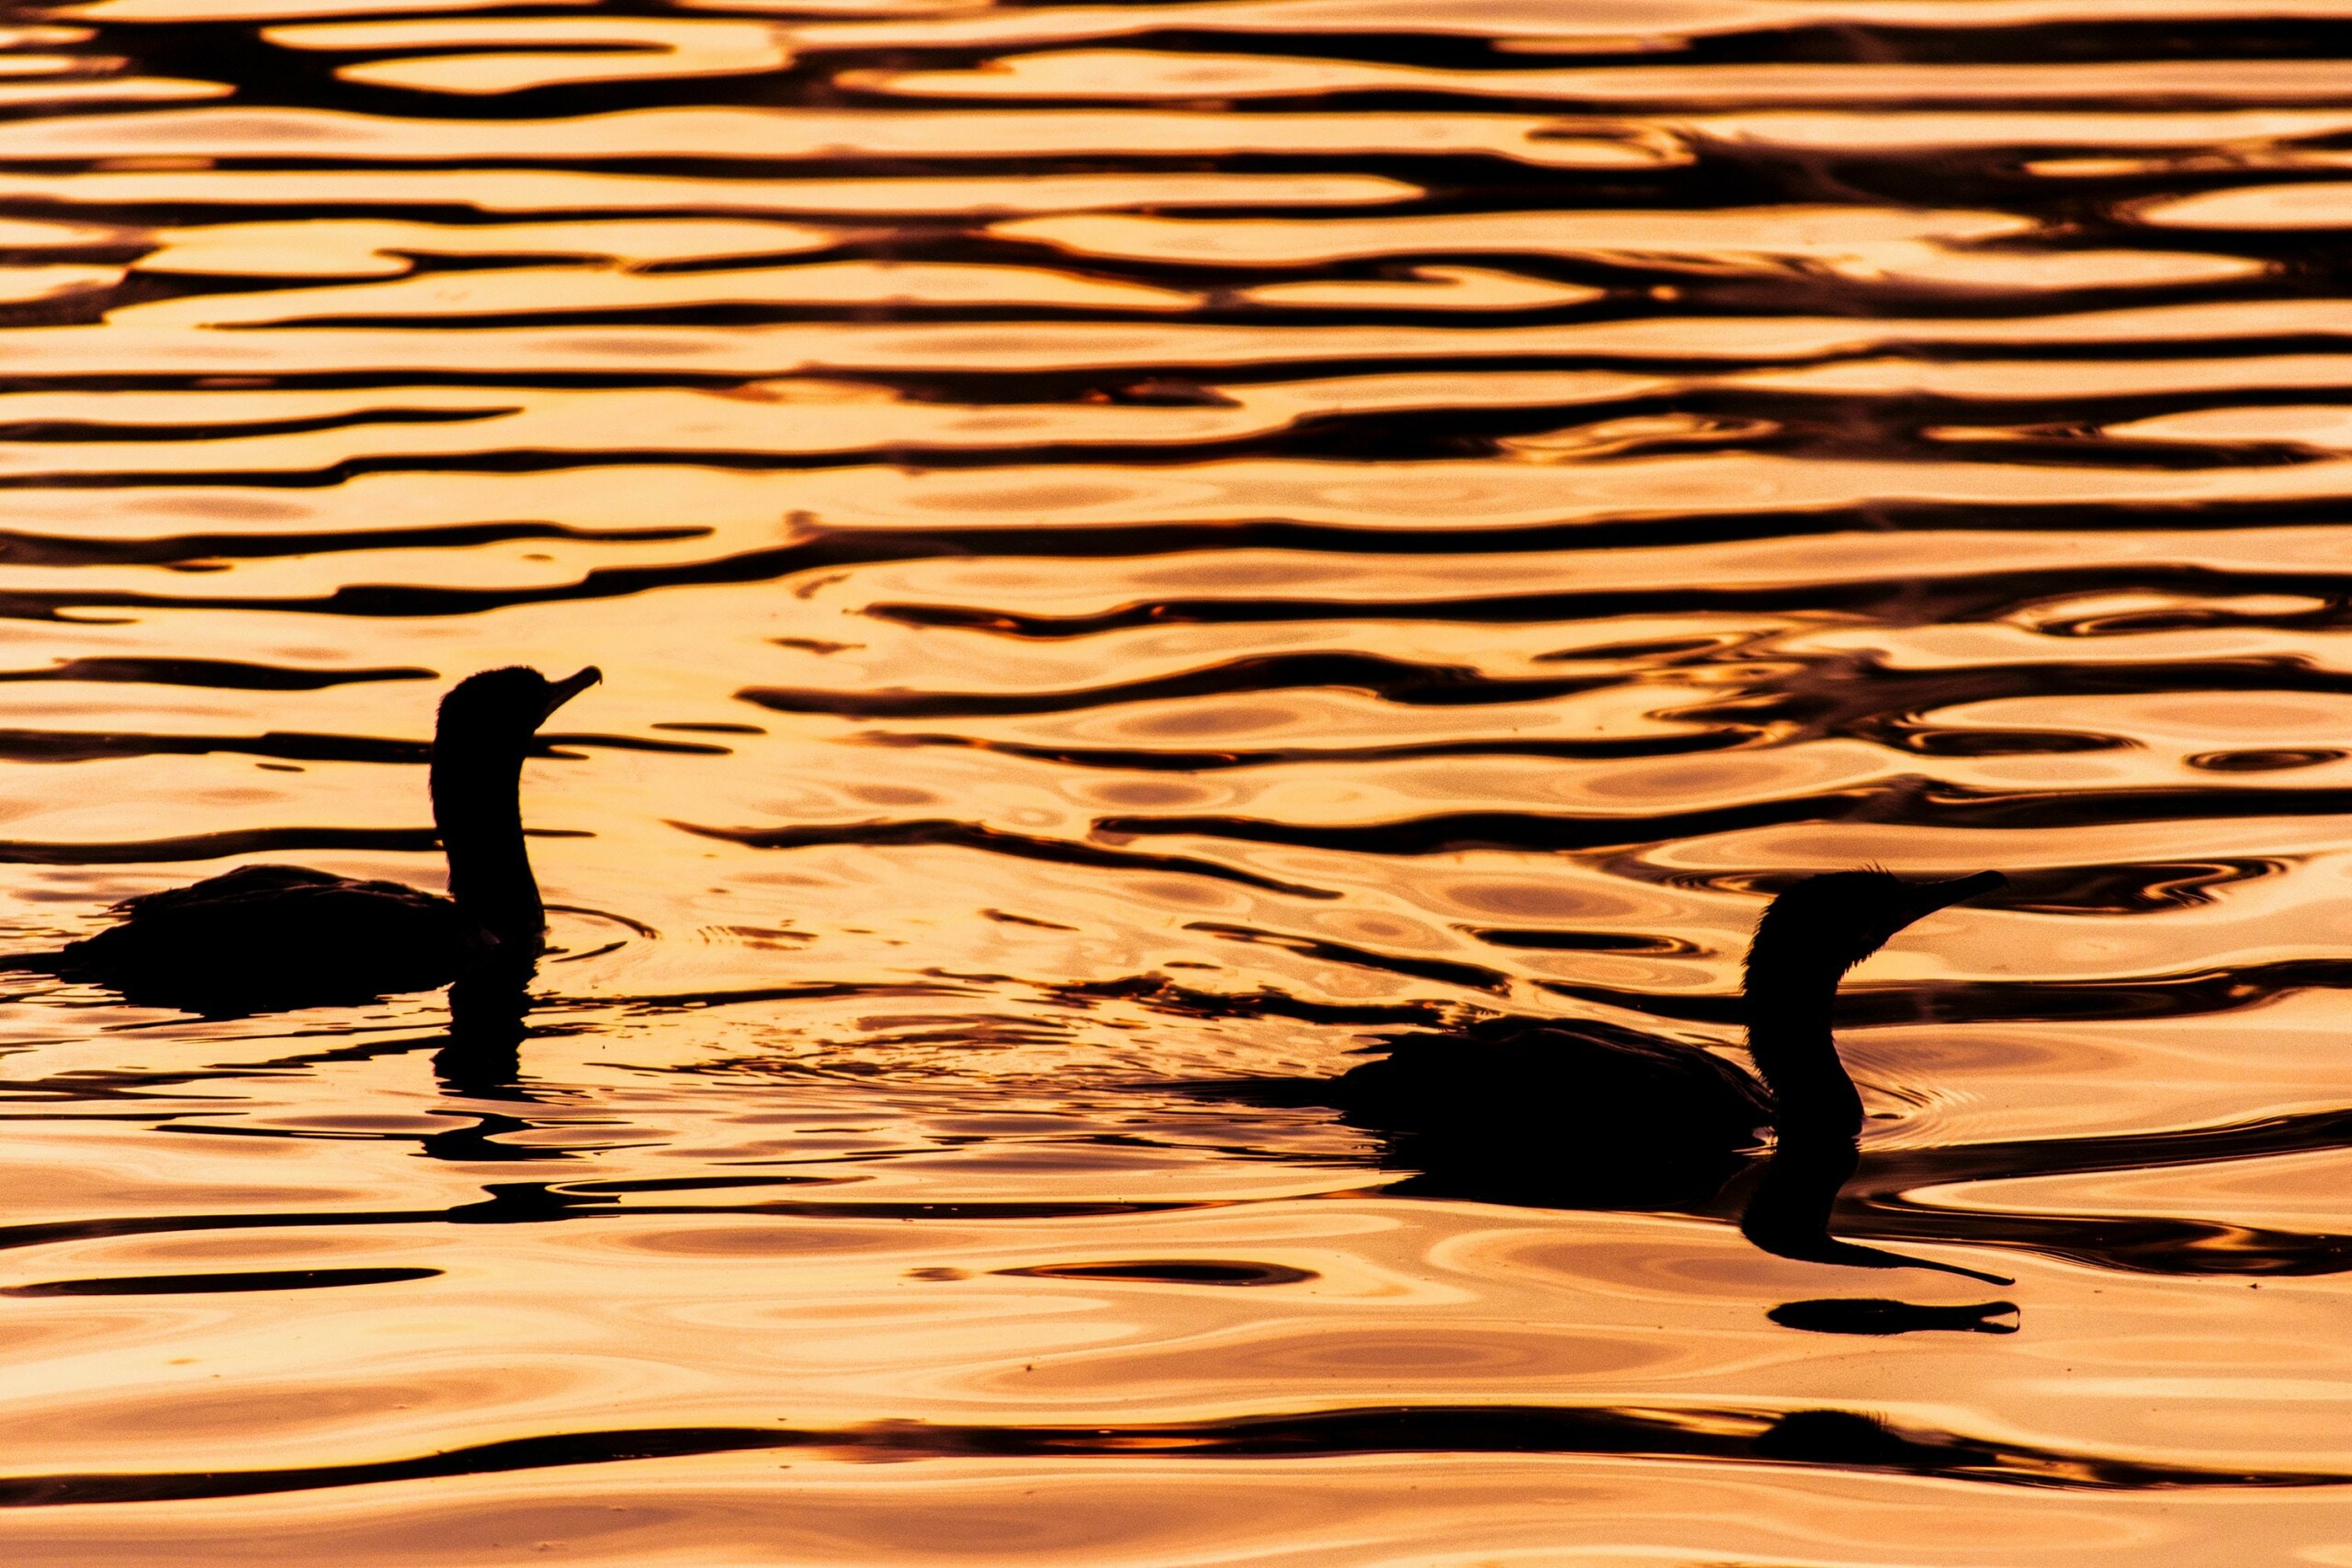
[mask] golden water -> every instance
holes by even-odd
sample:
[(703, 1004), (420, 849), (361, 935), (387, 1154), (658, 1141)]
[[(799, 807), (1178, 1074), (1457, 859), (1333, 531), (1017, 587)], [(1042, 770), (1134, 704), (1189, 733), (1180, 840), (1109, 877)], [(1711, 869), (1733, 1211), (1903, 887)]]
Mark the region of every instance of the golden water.
[[(206, 1021), (17, 975), (0, 1010), (0, 1550), (10, 1563), (1951, 1564), (2352, 1563), (2352, 38), (2347, 0), (1232, 0), (991, 7), (944, 0), (401, 6), (394, 0), (101, 0), (10, 20), (0, 73), (0, 831), (9, 950), (53, 949), (120, 897), (261, 858), (435, 884), (421, 749), (447, 679), (508, 661), (605, 670), (524, 784), (559, 945), (515, 1066), (447, 1055), (443, 998)], [(1904, 873), (2010, 872), (2009, 894), (1924, 921), (1855, 975), (1844, 1042), (1874, 1117), (1838, 1227), (2016, 1282), (1791, 1263), (1742, 1240), (1730, 1200), (1610, 1213), (1397, 1195), (1377, 1141), (1322, 1111), (1222, 1099), (1204, 1081), (1337, 1074), (1385, 1027), (1496, 1012), (1608, 1020), (1737, 1055), (1737, 959), (1766, 891), (1794, 874), (1874, 861)], [(1864, 1299), (1960, 1309), (1851, 1334)]]

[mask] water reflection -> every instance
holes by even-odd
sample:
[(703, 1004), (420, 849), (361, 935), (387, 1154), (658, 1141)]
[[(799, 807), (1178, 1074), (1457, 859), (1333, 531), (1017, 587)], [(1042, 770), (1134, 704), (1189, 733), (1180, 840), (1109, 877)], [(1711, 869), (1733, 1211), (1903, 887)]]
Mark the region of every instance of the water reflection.
[[(0, 860), (14, 953), (56, 953), (120, 901), (293, 855), (334, 877), (437, 890), (440, 846), (418, 799), (426, 683), (499, 666), (607, 670), (592, 720), (520, 759), (550, 931), (537, 972), (256, 1012), (19, 968), (0, 990), (0, 1337), (16, 1359), (0, 1430), (12, 1562), (244, 1560), (257, 1529), (339, 1558), (803, 1561), (1524, 1558), (1577, 1540), (1630, 1559), (1943, 1561), (1954, 1549), (2183, 1562), (2338, 1553), (2351, 1390), (2338, 1349), (2352, 1245), (2342, 1042), (2352, 784), (2346, 668), (2345, 17), (2273, 0), (1430, 6), (1426, 0), (965, 7), (922, 0), (393, 9), (340, 0), (97, 0), (0, 28)], [(1758, 1136), (1738, 957), (1766, 901), (1811, 872), (1877, 863), (1917, 884), (1997, 865), (2008, 886), (1885, 942), (1838, 998), (1838, 1122)], [(1449, 1100), (1463, 1066), (1564, 1045), (1551, 1079)]]
[(1821, 1132), (1799, 1132), (1778, 1140), (1740, 1211), (1739, 1229), (1746, 1238), (1769, 1254), (1797, 1260), (1867, 1269), (1913, 1268), (1938, 1270), (1996, 1285), (2013, 1285), (2012, 1278), (1955, 1264), (1905, 1255), (1843, 1240), (1829, 1234), (1838, 1199), (1859, 1166), (1858, 1141)]
[(526, 1021), (531, 1004), (526, 980), (492, 974), (463, 978), (449, 988), (449, 1028), (446, 1043), (435, 1052), (432, 1062), (436, 1079), (452, 1097), (469, 1099), (514, 1099), (527, 1100), (530, 1097), (519, 1088), (521, 1047), (531, 1032)]

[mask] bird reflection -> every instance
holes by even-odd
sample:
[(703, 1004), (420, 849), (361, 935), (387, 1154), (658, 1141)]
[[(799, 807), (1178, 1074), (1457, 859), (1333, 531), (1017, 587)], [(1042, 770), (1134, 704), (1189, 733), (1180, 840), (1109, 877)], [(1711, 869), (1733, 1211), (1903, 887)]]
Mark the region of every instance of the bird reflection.
[(525, 1019), (531, 1004), (525, 981), (508, 974), (492, 973), (469, 976), (454, 982), (449, 990), (450, 1022), (447, 1042), (433, 1056), (433, 1071), (445, 1092), (457, 1098), (529, 1100), (519, 1088), (521, 1043), (530, 1032)]
[(1414, 1171), (1391, 1192), (1552, 1208), (1699, 1209), (1711, 1204), (1754, 1159), (1767, 1127), (1778, 1135), (1746, 1201), (1742, 1232), (1763, 1250), (1792, 1258), (1877, 1268), (1924, 1267), (1997, 1281), (1997, 1277), (1840, 1241), (1828, 1235), (1833, 1204), (1856, 1166), (1863, 1108), (1832, 1037), (1831, 1008), (1842, 976), (1904, 928), (1947, 906), (2007, 885), (1998, 872), (1919, 884), (1870, 870), (1810, 876), (1781, 892), (1766, 909), (1749, 947), (1744, 979), (1749, 1053), (1761, 1081), (1706, 1051), (1610, 1025), (1487, 1019), (1459, 1031), (1393, 1036), (1380, 1057), (1329, 1081), (1270, 1080), (1242, 1092), (1263, 1102), (1337, 1105), (1346, 1122), (1380, 1137), (1383, 1165)]
[(1794, 1260), (1877, 1269), (1913, 1268), (1937, 1270), (1995, 1284), (2013, 1283), (2007, 1277), (1852, 1243), (1834, 1237), (1828, 1230), (1836, 1203), (1860, 1162), (1856, 1138), (1799, 1132), (1781, 1135), (1742, 1209), (1739, 1227), (1744, 1236), (1764, 1252)]
[[(430, 795), (449, 872), (448, 897), (385, 881), (361, 881), (291, 865), (249, 865), (186, 887), (143, 895), (119, 905), (119, 922), (58, 953), (17, 958), (12, 965), (105, 986), (131, 1001), (223, 1017), (340, 1003), (479, 979), (521, 988), (545, 947), (545, 915), (520, 824), (520, 767), (539, 727), (557, 708), (602, 678), (594, 667), (552, 682), (527, 667), (479, 672), (456, 685), (440, 705), (432, 755)], [(476, 1014), (486, 1021), (495, 1010), (484, 1002)], [(482, 1021), (477, 1032), (502, 1027)]]
[(2007, 1335), (2018, 1332), (2018, 1308), (2007, 1300), (1928, 1306), (1879, 1298), (1831, 1298), (1791, 1302), (1772, 1308), (1766, 1315), (1780, 1325), (1812, 1333), (1853, 1336), (1883, 1337), (1922, 1332), (1967, 1333)]

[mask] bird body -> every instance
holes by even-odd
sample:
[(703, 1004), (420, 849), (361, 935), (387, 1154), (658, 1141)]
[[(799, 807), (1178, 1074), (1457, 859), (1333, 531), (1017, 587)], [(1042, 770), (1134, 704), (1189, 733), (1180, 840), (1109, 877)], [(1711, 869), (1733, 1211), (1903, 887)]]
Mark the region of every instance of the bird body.
[(1512, 1201), (1563, 1207), (1671, 1206), (1705, 1201), (1738, 1166), (1737, 1151), (1759, 1146), (1775, 1113), (1769, 1092), (1736, 1066), (1711, 1052), (1601, 1023), (1492, 1018), (1449, 1033), (1419, 1032), (1389, 1038), (1380, 1055), (1331, 1080), (1315, 1100), (1340, 1107), (1350, 1123), (1383, 1134), (1388, 1163), (1419, 1169), (1410, 1190), (1435, 1195), (1487, 1198), (1513, 1193)]
[(482, 672), (459, 683), (441, 704), (433, 752), (432, 792), (435, 819), (451, 873), (448, 897), (390, 881), (353, 879), (289, 865), (251, 864), (193, 885), (141, 895), (114, 906), (119, 923), (52, 953), (17, 964), (105, 986), (135, 1003), (175, 1007), (216, 1016), (366, 1000), (389, 994), (435, 988), (485, 972), (526, 979), (544, 945), (544, 914), (521, 828), (518, 796), (521, 763), (539, 725), (563, 703), (601, 678), (594, 667), (559, 682), (515, 667)]
[(1704, 1205), (1775, 1130), (1781, 1146), (1851, 1144), (1862, 1126), (1862, 1103), (1836, 1051), (1829, 1013), (1841, 977), (1900, 930), (1936, 909), (2005, 884), (1998, 873), (1913, 884), (1882, 872), (1850, 872), (1807, 877), (1781, 893), (1764, 913), (1749, 949), (1743, 984), (1753, 1077), (1713, 1052), (1602, 1022), (1489, 1018), (1442, 1034), (1418, 1031), (1384, 1041), (1380, 1056), (1314, 1088), (1294, 1081), (1279, 1099), (1336, 1106), (1348, 1122), (1381, 1136), (1385, 1163), (1419, 1172), (1392, 1190), (1555, 1207), (1670, 1208)]
[(120, 922), (62, 949), (57, 972), (106, 984), (134, 1003), (153, 1003), (214, 1014), (243, 1011), (258, 987), (279, 1008), (348, 1001), (449, 984), (485, 946), (451, 899), (393, 882), (355, 880), (298, 866), (255, 863), (190, 886), (136, 897), (113, 907)]

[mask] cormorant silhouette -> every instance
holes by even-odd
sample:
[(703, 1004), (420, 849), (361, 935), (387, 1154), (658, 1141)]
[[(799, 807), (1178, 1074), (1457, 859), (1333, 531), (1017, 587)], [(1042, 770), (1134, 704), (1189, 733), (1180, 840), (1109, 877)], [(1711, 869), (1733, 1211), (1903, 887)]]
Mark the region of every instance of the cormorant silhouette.
[(1863, 1108), (1832, 1039), (1831, 1007), (1842, 976), (1903, 929), (1939, 908), (2007, 884), (1997, 872), (1920, 884), (1863, 870), (1810, 876), (1782, 890), (1763, 913), (1748, 952), (1744, 980), (1749, 1052), (1762, 1081), (1712, 1053), (1607, 1023), (1486, 1019), (1449, 1032), (1418, 1032), (1390, 1037), (1381, 1056), (1329, 1080), (1269, 1080), (1225, 1087), (1261, 1102), (1336, 1105), (1347, 1122), (1381, 1135), (1384, 1165), (1417, 1171), (1390, 1192), (1562, 1208), (1697, 1209), (1711, 1202), (1776, 1128), (1775, 1165), (1758, 1188), (1749, 1238), (1781, 1255), (1886, 1267), (1916, 1261), (1827, 1238), (1828, 1204), (1852, 1161)]
[(553, 682), (528, 667), (510, 667), (476, 673), (457, 684), (440, 704), (431, 761), (430, 798), (449, 871), (447, 897), (386, 881), (361, 881), (289, 865), (251, 864), (191, 886), (142, 895), (115, 906), (121, 921), (58, 953), (17, 959), (12, 964), (106, 986), (131, 1001), (222, 1016), (365, 1000), (390, 993), (435, 988), (459, 980), (520, 989), (545, 947), (545, 916), (519, 819), (519, 770), (538, 728), (559, 706), (602, 679), (594, 666)]

